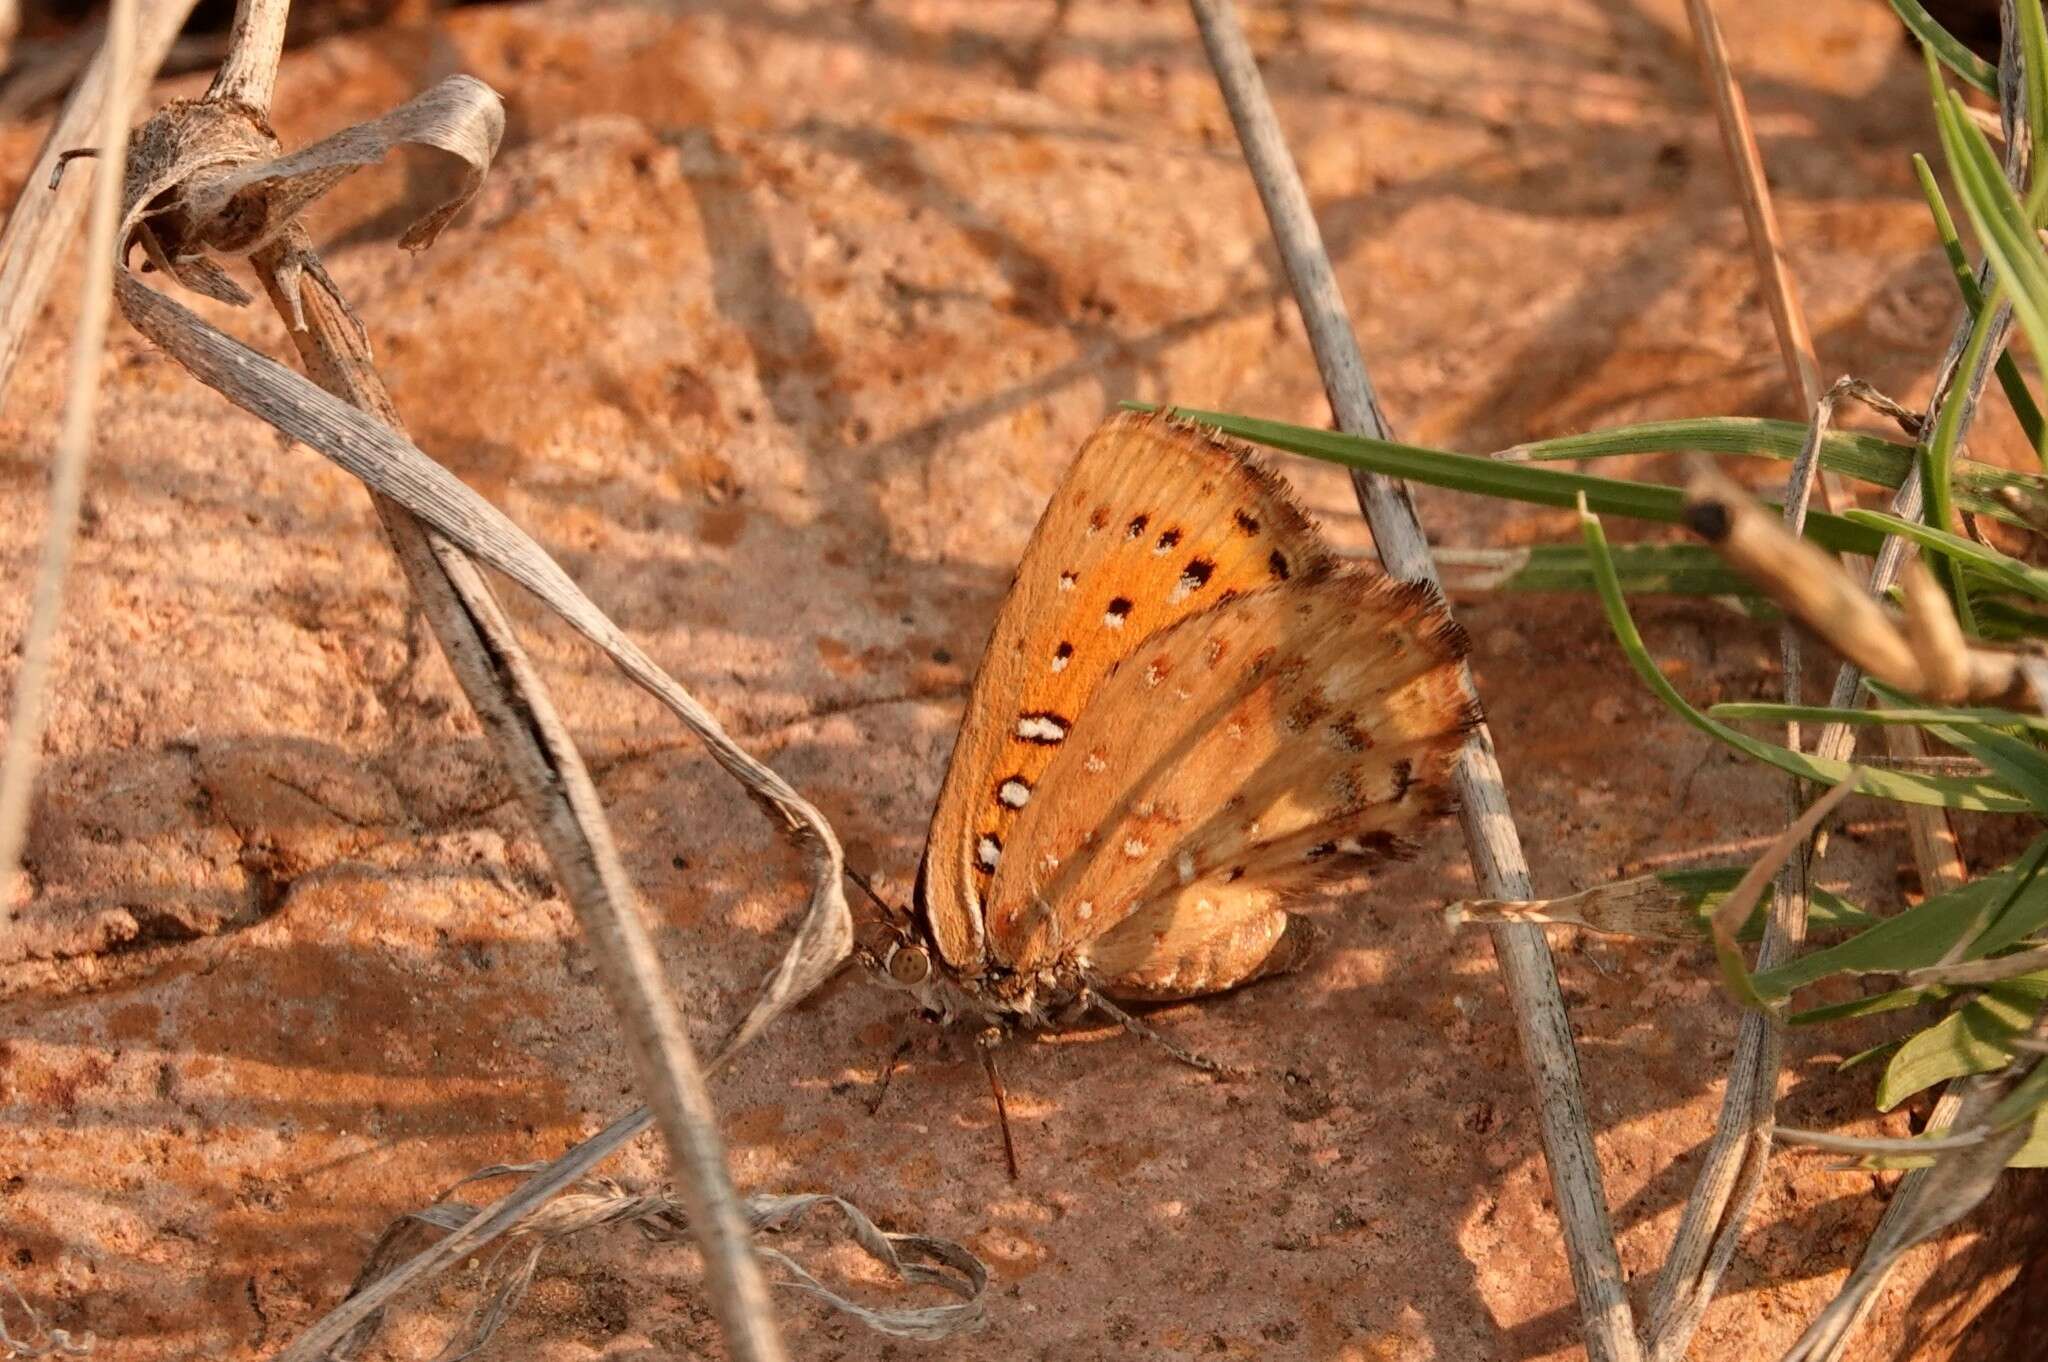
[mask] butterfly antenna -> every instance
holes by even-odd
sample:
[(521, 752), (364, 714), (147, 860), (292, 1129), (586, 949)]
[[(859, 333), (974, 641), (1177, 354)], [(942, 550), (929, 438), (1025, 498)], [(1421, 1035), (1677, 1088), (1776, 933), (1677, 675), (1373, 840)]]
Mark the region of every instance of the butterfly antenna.
[(1100, 1013), (1131, 1034), (1157, 1046), (1179, 1062), (1223, 1078), (1242, 1077), (1241, 1072), (1216, 1060), (1189, 1050), (1120, 1008), (1098, 993), (1090, 989), (1084, 996), (1088, 1008)]
[(865, 874), (849, 865), (843, 867), (844, 874), (856, 884), (881, 911), (885, 917), (893, 921), (900, 921), (907, 916), (903, 911), (891, 905), (881, 897)]
[(1011, 1129), (1007, 1115), (1006, 1091), (997, 1068), (991, 1044), (984, 1040), (978, 1046), (994, 1099), (1002, 1138), (1009, 1179), (1013, 1182), (1020, 1181), (1020, 1171)]

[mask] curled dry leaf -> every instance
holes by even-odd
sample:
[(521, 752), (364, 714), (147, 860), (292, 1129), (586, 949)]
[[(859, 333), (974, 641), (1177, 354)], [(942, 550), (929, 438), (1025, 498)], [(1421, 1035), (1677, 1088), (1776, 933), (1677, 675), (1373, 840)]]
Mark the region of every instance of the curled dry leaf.
[[(754, 1252), (788, 1274), (781, 1282), (885, 1335), (933, 1342), (976, 1330), (987, 1322), (984, 1297), (990, 1274), (980, 1259), (952, 1242), (927, 1236), (883, 1231), (854, 1204), (836, 1195), (813, 1193), (790, 1195), (758, 1194), (744, 1199), (747, 1225), (759, 1236), (795, 1230), (814, 1210), (831, 1209), (844, 1220), (846, 1237), (872, 1261), (904, 1286), (934, 1286), (961, 1298), (948, 1304), (888, 1307), (864, 1305), (831, 1288), (784, 1253), (757, 1240)], [(689, 1221), (680, 1205), (668, 1196), (630, 1192), (609, 1178), (583, 1178), (525, 1219), (499, 1249), (488, 1256), (479, 1298), (467, 1325), (440, 1356), (464, 1355), (485, 1345), (510, 1316), (529, 1286), (546, 1248), (576, 1235), (613, 1225), (632, 1224), (652, 1242), (687, 1242)], [(482, 1213), (474, 1204), (442, 1200), (393, 1222), (372, 1251), (359, 1280), (376, 1281), (394, 1265), (422, 1230), (459, 1231)], [(381, 1318), (380, 1311), (366, 1315), (329, 1356), (345, 1360), (373, 1341)], [(543, 1171), (539, 1164), (485, 1167), (455, 1185)]]
[[(498, 93), (472, 76), (447, 78), (380, 118), (350, 127), (286, 156), (263, 114), (245, 104), (217, 99), (172, 101), (135, 133), (124, 180), (124, 213), (116, 247), (125, 262), (130, 245), (141, 245), (151, 264), (197, 292), (238, 306), (251, 298), (212, 257), (252, 254), (287, 234), (308, 205), (357, 169), (376, 164), (401, 144), (432, 148), (456, 156), (466, 171), (454, 194), (409, 227), (400, 244), (410, 250), (425, 249), (480, 188), (502, 135), (505, 115)], [(295, 326), (304, 326), (295, 291), (290, 299)]]
[(8, 1322), (9, 1308), (5, 1301), (0, 1301), (0, 1357), (37, 1359), (88, 1356), (93, 1352), (96, 1340), (91, 1331), (75, 1337), (68, 1330), (48, 1327), (9, 1279), (0, 1275), (0, 1280), (20, 1317), (19, 1326), (27, 1331), (20, 1335), (11, 1330)]

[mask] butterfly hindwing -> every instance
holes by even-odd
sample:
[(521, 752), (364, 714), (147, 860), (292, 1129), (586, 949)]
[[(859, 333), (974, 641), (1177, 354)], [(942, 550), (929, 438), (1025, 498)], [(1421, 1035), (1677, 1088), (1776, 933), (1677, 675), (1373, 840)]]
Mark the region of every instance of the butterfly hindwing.
[(989, 951), (995, 962), (1024, 973), (1070, 958), (1112, 995), (1166, 998), (1225, 988), (1285, 963), (1302, 939), (1281, 908), (1313, 886), (1406, 851), (1418, 833), (1450, 808), (1448, 768), (1478, 714), (1460, 666), (1467, 644), (1433, 592), (1363, 568), (1313, 572), (1212, 607), (1143, 642), (1095, 692), (1041, 776), (1043, 794), (1016, 821), (985, 907)]
[(984, 906), (1020, 819), (1033, 807), (1047, 773), (1106, 675), (1149, 636), (1230, 597), (1328, 571), (1331, 556), (1280, 480), (1247, 455), (1196, 428), (1158, 415), (1125, 414), (1110, 418), (1083, 447), (1038, 523), (994, 628), (976, 679), (932, 824), (920, 885), (920, 905), (939, 952), (957, 974), (978, 976), (988, 961)]

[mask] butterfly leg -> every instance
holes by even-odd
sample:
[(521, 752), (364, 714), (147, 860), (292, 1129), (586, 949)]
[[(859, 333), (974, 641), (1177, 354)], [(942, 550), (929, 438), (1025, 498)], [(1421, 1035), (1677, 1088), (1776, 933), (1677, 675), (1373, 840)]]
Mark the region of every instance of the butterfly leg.
[(1115, 1022), (1126, 1031), (1159, 1047), (1176, 1060), (1195, 1068), (1222, 1077), (1242, 1077), (1244, 1072), (1188, 1050), (1091, 989), (1082, 995), (1091, 1011), (1097, 1012)]
[(977, 1036), (977, 1046), (995, 1103), (1009, 1179), (1014, 1183), (1020, 1179), (1019, 1165), (1013, 1137), (1007, 1115), (1007, 1094), (994, 1058), (995, 1048), (1007, 1039), (1007, 1032), (999, 1027), (989, 1027)]
[(914, 1047), (917, 1039), (915, 1035), (905, 1035), (893, 1051), (884, 1066), (874, 1094), (865, 1102), (870, 1116), (877, 1115), (885, 1099), (895, 1074), (901, 1066), (904, 1058)]

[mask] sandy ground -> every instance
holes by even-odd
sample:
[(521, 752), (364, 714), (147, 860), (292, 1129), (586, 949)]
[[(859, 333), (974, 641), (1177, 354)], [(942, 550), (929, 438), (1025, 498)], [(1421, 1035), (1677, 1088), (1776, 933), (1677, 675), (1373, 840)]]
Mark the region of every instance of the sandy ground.
[[(484, 197), (432, 253), (412, 260), (389, 242), (438, 185), (435, 167), (397, 164), (359, 179), (318, 211), (315, 235), (364, 316), (418, 441), (532, 531), (623, 626), (836, 820), (854, 863), (905, 895), (972, 666), (1018, 550), (1070, 450), (1123, 397), (1325, 420), (1310, 359), (1184, 9), (1166, 2), (992, 3), (783, 3), (482, 7), (321, 43), (287, 60), (274, 121), (292, 145), (465, 69), (505, 92), (511, 132)], [(354, 482), (224, 405), (118, 324), (15, 940), (0, 961), (0, 1270), (56, 1325), (96, 1331), (105, 1360), (266, 1356), (336, 1300), (382, 1225), (482, 1163), (553, 1155), (631, 1103), (627, 1063), (569, 911), (406, 593)], [(994, 1266), (989, 1330), (947, 1345), (892, 1343), (786, 1297), (785, 1330), (801, 1358), (1239, 1357), (1500, 1362), (1582, 1356), (1516, 1039), (1485, 939), (1445, 933), (1433, 909), (1473, 883), (1453, 830), (1325, 918), (1334, 940), (1306, 974), (1156, 1018), (1179, 1039), (1256, 1071), (1221, 1084), (1100, 1029), (1013, 1049), (1005, 1060), (1025, 1179), (1006, 1181), (983, 1080), (863, 981), (840, 983), (795, 1014), (717, 1094), (743, 1189), (838, 1189), (890, 1224), (960, 1238)], [(1791, 413), (1676, 0), (1406, 0), (1397, 6), (1259, 5), (1248, 15), (1391, 414), (1410, 438), (1475, 450), (1620, 421), (1714, 412)], [(1919, 69), (1877, 0), (1723, 1), (1826, 369), (1920, 398), (1954, 306), (1905, 158), (1933, 145)], [(1628, 674), (1595, 607), (1578, 598), (1478, 596), (1459, 602), (1539, 888), (1559, 893), (1651, 867), (1742, 860), (1780, 824), (1783, 791), (1664, 714)], [(709, 1038), (738, 1016), (801, 900), (801, 865), (693, 743), (564, 628), (511, 600), (594, 770), (688, 1010)], [(1704, 951), (1556, 934), (1625, 1261), (1643, 1304), (1710, 1128), (1736, 1023)], [(1774, 1357), (1841, 1283), (1892, 1182), (1796, 1155), (1778, 1161), (1694, 1358)], [(552, 1359), (716, 1355), (691, 1253), (614, 1229), (551, 1253), (497, 1355)], [(1908, 1262), (1852, 1358), (2010, 1358), (2048, 1283), (2015, 1281), (2029, 1241), (2013, 1196)], [(15, 584), (31, 564), (70, 303), (55, 303), (0, 416), (0, 561)], [(1639, 616), (1668, 673), (1697, 701), (1776, 695), (1775, 636), (1701, 602), (1643, 601)], [(1832, 1066), (1885, 1033), (1875, 1025), (1796, 1037), (1783, 1112), (1793, 1124), (1905, 1134), (1910, 1115), (1870, 1116), (1872, 1077)], [(1823, 881), (1881, 908), (1917, 891), (1896, 817), (1859, 804)], [(1464, 548), (1563, 540), (1571, 519), (1421, 492), (1436, 540)], [(420, 1356), (464, 1303), (463, 1275), (420, 1297), (391, 1342)], [(1337, 538), (1362, 543), (1340, 475), (1289, 465)], [(846, 1250), (800, 1235), (795, 1251), (889, 1300)], [(206, 305), (206, 314), (278, 354), (275, 319)], [(922, 1037), (877, 1115), (866, 1103), (900, 1036)], [(26, 166), (41, 124), (0, 130), (5, 165)], [(611, 1170), (648, 1184), (662, 1165), (644, 1141)], [(19, 637), (20, 590), (0, 598), (0, 640)], [(1670, 478), (1672, 465), (1640, 458), (1609, 471)]]

